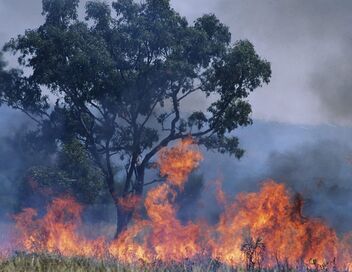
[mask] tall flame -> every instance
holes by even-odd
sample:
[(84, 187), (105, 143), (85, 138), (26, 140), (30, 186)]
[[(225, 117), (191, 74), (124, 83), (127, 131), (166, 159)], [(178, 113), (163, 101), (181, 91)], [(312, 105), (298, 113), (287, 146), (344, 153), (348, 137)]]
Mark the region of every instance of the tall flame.
[[(197, 222), (182, 223), (177, 217), (178, 208), (175, 204), (176, 195), (182, 190), (190, 172), (197, 167), (202, 158), (192, 139), (185, 139), (173, 147), (161, 149), (158, 161), (161, 176), (165, 177), (165, 182), (150, 190), (146, 195), (144, 202), (147, 216), (135, 215), (130, 225), (117, 239), (110, 241), (106, 238), (89, 239), (81, 232), (82, 224), (81, 217), (82, 207), (71, 198), (57, 198), (49, 205), (47, 213), (39, 219), (37, 213), (34, 209), (26, 209), (15, 217), (17, 232), (17, 248), (29, 252), (40, 252), (59, 253), (65, 256), (82, 256), (98, 258), (114, 258), (120, 262), (129, 263), (180, 262), (205, 258), (212, 258), (230, 266), (263, 267), (267, 268), (286, 265), (288, 267), (306, 266), (315, 268), (326, 267), (330, 269), (352, 270), (352, 233), (340, 237), (320, 219), (308, 218), (302, 215), (303, 202), (299, 195), (293, 196), (284, 185), (271, 181), (263, 183), (260, 191), (252, 193), (241, 193), (231, 201), (222, 190), (219, 182), (217, 182), (217, 198), (224, 211), (220, 216), (219, 222), (215, 225)], [(136, 198), (118, 200), (127, 207), (135, 205)]]
[[(126, 254), (128, 262), (142, 260), (149, 263), (154, 261), (171, 262), (181, 262), (182, 260), (196, 256), (201, 249), (197, 242), (199, 235), (199, 227), (191, 222), (183, 226), (176, 216), (177, 210), (174, 204), (175, 198), (177, 194), (177, 190), (182, 190), (185, 182), (190, 172), (197, 166), (202, 157), (199, 151), (191, 148), (193, 141), (192, 139), (185, 139), (173, 148), (165, 148), (160, 151), (158, 163), (161, 176), (166, 176), (166, 182), (148, 192), (145, 201), (145, 206), (149, 220), (136, 220), (133, 226), (120, 236), (118, 240), (112, 243), (110, 247), (110, 252), (119, 259), (125, 261)], [(124, 254), (120, 254), (122, 246)], [(139, 238), (139, 242), (133, 238)], [(125, 245), (128, 240), (128, 246)]]

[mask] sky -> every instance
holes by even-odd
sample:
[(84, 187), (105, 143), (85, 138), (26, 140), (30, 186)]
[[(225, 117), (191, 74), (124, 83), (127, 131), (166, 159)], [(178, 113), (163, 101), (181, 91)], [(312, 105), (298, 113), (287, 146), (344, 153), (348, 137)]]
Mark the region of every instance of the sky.
[[(352, 43), (351, 17), (352, 2), (348, 0), (338, 0), (334, 1), (326, 0), (281, 0), (171, 0), (172, 6), (191, 21), (205, 13), (215, 13), (225, 24), (229, 26), (233, 36), (233, 41), (240, 39), (249, 39), (255, 46), (259, 54), (271, 62), (273, 73), (271, 83), (263, 88), (257, 90), (251, 95), (250, 100), (253, 106), (253, 118), (261, 120), (298, 124), (306, 124), (315, 125), (320, 124), (351, 125), (352, 109), (349, 105), (352, 101), (352, 80), (350, 76), (352, 69), (352, 54), (350, 50)], [(41, 0), (0, 0), (0, 44), (29, 28), (35, 27), (42, 21), (41, 10)], [(85, 1), (81, 1), (83, 6)]]
[[(233, 193), (243, 190), (251, 190), (255, 184), (270, 177), (287, 183), (295, 190), (303, 192), (308, 200), (310, 212), (328, 219), (333, 224), (341, 228), (341, 220), (352, 223), (352, 186), (350, 182), (352, 175), (351, 159), (352, 149), (350, 142), (352, 131), (352, 15), (352, 1), (347, 0), (176, 0), (171, 0), (172, 6), (191, 21), (205, 13), (214, 13), (225, 24), (229, 26), (234, 41), (241, 39), (248, 39), (253, 43), (259, 55), (272, 63), (272, 79), (269, 85), (256, 90), (249, 98), (253, 108), (254, 125), (236, 132), (246, 153), (241, 161), (216, 154), (208, 154), (201, 170), (206, 171), (210, 178), (223, 178), (226, 190)], [(41, 0), (0, 0), (0, 45), (21, 33), (26, 29), (36, 27), (42, 22), (41, 9)], [(0, 107), (0, 135), (11, 132), (20, 119), (19, 115), (11, 110)], [(13, 58), (9, 63), (14, 64)]]
[(350, 105), (352, 101), (351, 82), (350, 72), (352, 67), (350, 50), (352, 41), (351, 17), (352, 1), (307, 0), (223, 0), (213, 1), (195, 0), (183, 1), (177, 0), (174, 5), (184, 13), (192, 17), (199, 16), (203, 13), (214, 13), (226, 24), (230, 27), (234, 40), (241, 39), (249, 39), (255, 46), (260, 55), (271, 62), (273, 73), (272, 80), (269, 86), (255, 92), (251, 97), (255, 119), (304, 124), (335, 124), (350, 125), (352, 112)]

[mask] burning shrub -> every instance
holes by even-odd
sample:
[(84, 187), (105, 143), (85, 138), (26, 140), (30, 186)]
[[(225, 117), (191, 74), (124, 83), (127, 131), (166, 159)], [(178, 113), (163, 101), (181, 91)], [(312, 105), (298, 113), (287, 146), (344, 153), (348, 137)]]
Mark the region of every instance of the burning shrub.
[(253, 239), (253, 238), (249, 236), (245, 238), (243, 243), (241, 247), (241, 251), (245, 254), (246, 269), (250, 271), (254, 270), (256, 268), (260, 270), (264, 258), (265, 246), (261, 238), (259, 238)]

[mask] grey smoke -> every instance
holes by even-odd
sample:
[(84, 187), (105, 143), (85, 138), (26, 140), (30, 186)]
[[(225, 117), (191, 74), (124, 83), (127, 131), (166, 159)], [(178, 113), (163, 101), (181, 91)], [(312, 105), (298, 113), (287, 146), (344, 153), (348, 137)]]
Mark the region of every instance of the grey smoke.
[(352, 44), (352, 35), (349, 35), (340, 46), (340, 50), (333, 55), (330, 55), (321, 61), (321, 64), (312, 75), (311, 86), (313, 91), (319, 99), (325, 112), (327, 113), (329, 119), (339, 120), (343, 123), (351, 124), (352, 116), (352, 50), (351, 52)]
[(305, 207), (304, 211), (306, 215), (324, 218), (331, 226), (340, 231), (349, 231), (352, 221), (352, 160), (352, 149), (351, 145), (331, 140), (309, 144), (304, 144), (297, 146), (292, 150), (285, 153), (280, 153), (276, 152), (272, 153), (268, 160), (268, 168), (266, 176), (287, 184), (289, 189), (301, 194), (305, 201)]
[(229, 25), (235, 39), (242, 38), (247, 38), (254, 43), (258, 51), (272, 62), (273, 77), (270, 85), (252, 96), (253, 107), (256, 118), (298, 123), (347, 123), (351, 125), (351, 111), (347, 107), (352, 101), (350, 92), (351, 80), (351, 56), (352, 18), (351, 14), (352, 2), (347, 0), (330, 1), (326, 0), (296, 0), (292, 1), (286, 0), (281, 1), (267, 0), (258, 1), (250, 0), (218, 0), (215, 5), (215, 11), (225, 23)]
[(205, 159), (200, 168), (208, 184), (202, 196), (201, 204), (204, 205), (201, 215), (211, 220), (217, 217), (220, 210), (215, 204), (214, 187), (209, 185), (217, 179), (223, 180), (223, 187), (226, 193), (233, 198), (240, 192), (252, 192), (259, 191), (262, 182), (271, 179), (285, 184), (293, 196), (297, 193), (301, 194), (305, 202), (303, 211), (305, 216), (320, 218), (340, 232), (350, 231), (352, 223), (352, 146), (349, 139), (352, 133), (352, 129), (336, 126), (308, 126), (288, 125), (277, 123), (264, 123), (258, 121), (251, 127), (238, 131), (240, 142), (246, 151), (245, 156), (239, 161), (233, 158), (213, 153), (206, 153)]
[(3, 129), (0, 134), (0, 182), (1, 186), (0, 197), (0, 218), (9, 219), (9, 214), (13, 213), (17, 207), (18, 192), (26, 167), (26, 162), (20, 153), (19, 150), (20, 143), (16, 142), (16, 135), (18, 132), (26, 129), (26, 126), (22, 123), (27, 119), (20, 115), (7, 113), (6, 114), (6, 109), (1, 109), (0, 112), (5, 112), (5, 118), (0, 119), (0, 125)]

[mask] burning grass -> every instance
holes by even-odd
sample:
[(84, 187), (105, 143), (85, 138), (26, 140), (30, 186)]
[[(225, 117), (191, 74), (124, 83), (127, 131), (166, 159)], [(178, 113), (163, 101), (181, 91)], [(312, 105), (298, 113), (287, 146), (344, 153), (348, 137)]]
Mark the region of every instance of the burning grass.
[[(320, 219), (304, 217), (302, 213), (303, 202), (299, 195), (292, 195), (285, 185), (270, 181), (263, 183), (260, 192), (239, 194), (235, 199), (230, 200), (218, 185), (217, 191), (219, 202), (224, 208), (217, 225), (210, 225), (204, 222), (192, 222), (182, 223), (177, 217), (177, 208), (174, 203), (178, 192), (182, 190), (187, 176), (193, 168), (197, 166), (202, 157), (198, 150), (191, 148), (193, 142), (188, 139), (170, 149), (162, 150), (159, 161), (161, 174), (166, 177), (166, 182), (149, 191), (143, 203), (147, 212), (146, 219), (136, 213), (129, 228), (112, 241), (103, 236), (95, 239), (89, 239), (80, 232), (82, 225), (81, 217), (82, 207), (71, 198), (63, 198), (55, 199), (43, 217), (38, 217), (35, 210), (27, 209), (15, 216), (18, 233), (15, 237), (15, 249), (34, 254), (45, 252), (67, 257), (69, 259), (59, 258), (65, 266), (66, 261), (73, 260), (76, 265), (78, 260), (71, 256), (82, 256), (89, 259), (100, 260), (97, 268), (108, 264), (106, 271), (122, 271), (120, 270), (108, 270), (110, 266), (117, 268), (112, 263), (117, 262), (124, 265), (117, 269), (128, 269), (133, 265), (144, 271), (207, 271), (226, 271), (227, 267), (255, 270), (268, 269), (288, 270), (292, 267), (302, 271), (312, 270), (352, 271), (352, 234), (340, 236)], [(16, 257), (6, 263), (31, 262), (45, 265), (41, 262), (54, 257), (38, 257), (38, 255)], [(83, 259), (82, 265), (92, 264), (93, 270), (98, 263)]]

